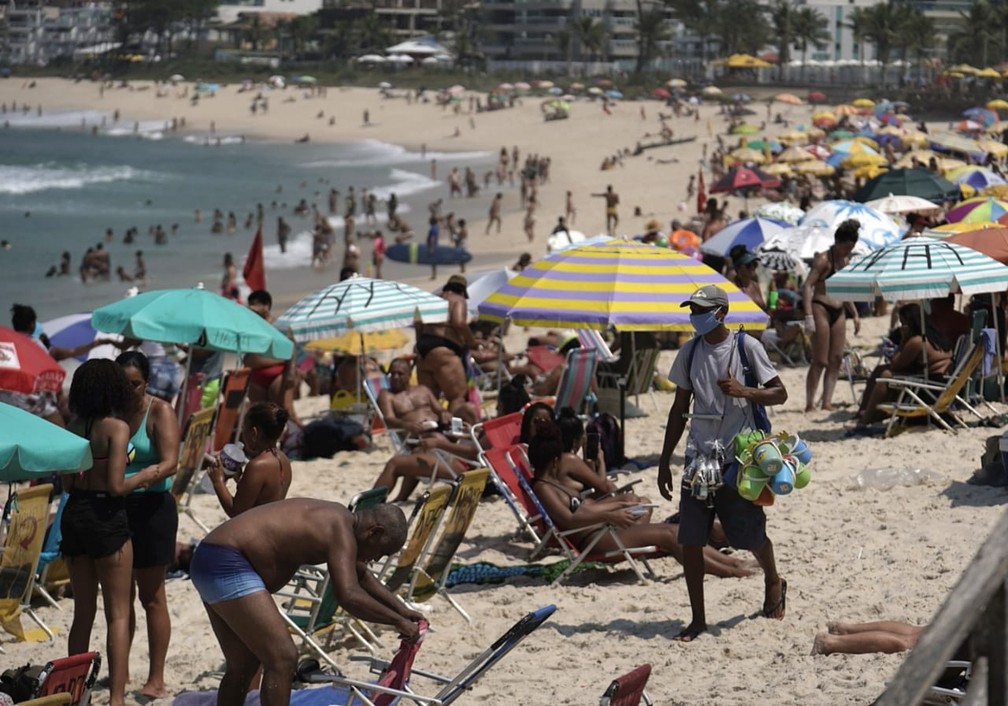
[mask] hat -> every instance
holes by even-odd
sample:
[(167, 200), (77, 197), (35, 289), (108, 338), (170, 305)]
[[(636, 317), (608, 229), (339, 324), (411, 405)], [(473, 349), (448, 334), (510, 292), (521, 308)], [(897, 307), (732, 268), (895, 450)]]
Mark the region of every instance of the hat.
[(726, 307), (729, 303), (727, 293), (721, 288), (715, 285), (705, 285), (696, 290), (691, 297), (679, 306), (686, 307), (692, 304), (706, 308)]
[(532, 259), (531, 255), (528, 253), (522, 253), (518, 259), (518, 263), (523, 265), (527, 265), (531, 263)]
[(445, 288), (452, 286), (460, 287), (464, 296), (468, 299), (467, 287), (468, 283), (464, 275), (459, 274), (455, 274), (450, 276), (445, 286)]
[(660, 229), (660, 224), (657, 220), (653, 219), (645, 223), (645, 231), (656, 231)]
[(759, 257), (750, 251), (747, 250), (739, 255), (733, 261), (736, 268), (748, 265), (755, 262), (759, 262)]

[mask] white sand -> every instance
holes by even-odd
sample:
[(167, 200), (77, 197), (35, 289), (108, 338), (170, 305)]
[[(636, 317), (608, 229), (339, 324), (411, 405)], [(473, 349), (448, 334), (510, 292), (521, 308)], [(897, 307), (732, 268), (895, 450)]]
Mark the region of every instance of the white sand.
[[(902, 660), (898, 655), (809, 657), (813, 637), (830, 621), (903, 620), (923, 624), (933, 615), (999, 515), (1005, 491), (963, 484), (978, 464), (983, 439), (996, 430), (974, 429), (953, 434), (915, 431), (890, 439), (843, 439), (842, 423), (854, 409), (803, 414), (805, 367), (780, 371), (791, 398), (773, 414), (774, 428), (796, 432), (809, 441), (815, 455), (812, 485), (778, 501), (768, 512), (768, 532), (774, 541), (780, 573), (789, 581), (787, 616), (781, 622), (755, 617), (764, 599), (761, 576), (705, 581), (709, 633), (688, 646), (670, 640), (689, 620), (689, 606), (680, 566), (672, 559), (654, 562), (659, 580), (642, 586), (627, 569), (580, 574), (568, 585), (554, 588), (526, 578), (495, 586), (459, 586), (451, 592), (475, 618), (470, 626), (439, 597), (430, 602), (432, 627), (416, 666), (452, 674), (528, 610), (553, 602), (559, 607), (554, 617), (484, 678), (463, 703), (520, 704), (592, 704), (612, 677), (646, 661), (655, 667), (649, 691), (659, 704), (863, 704), (875, 699)], [(685, 193), (685, 180), (697, 164), (700, 143), (648, 152), (656, 158), (679, 157), (679, 165), (659, 165), (640, 156), (614, 172), (597, 172), (601, 159), (653, 129), (657, 103), (647, 103), (649, 122), (641, 122), (636, 104), (620, 105), (609, 118), (594, 104), (576, 104), (571, 120), (544, 124), (532, 99), (520, 109), (476, 116), (477, 128), (434, 107), (380, 101), (375, 91), (330, 89), (325, 109), (341, 116), (332, 130), (313, 117), (321, 106), (318, 100), (285, 104), (273, 98), (268, 119), (249, 117), (245, 100), (227, 89), (192, 112), (185, 101), (152, 100), (153, 92), (108, 91), (99, 101), (96, 86), (43, 79), (31, 92), (12, 81), (0, 82), (0, 101), (42, 103), (45, 109), (98, 106), (140, 119), (186, 115), (190, 127), (202, 130), (215, 118), (218, 131), (296, 137), (310, 130), (313, 140), (373, 138), (437, 149), (493, 149), (513, 144), (553, 157), (553, 181), (544, 190), (541, 226), (562, 210), (564, 189), (574, 189), (579, 208), (578, 228), (592, 234), (604, 226), (602, 203), (586, 196), (610, 183), (623, 195), (625, 232), (636, 232), (652, 212), (667, 222)], [(174, 631), (166, 674), (172, 692), (213, 687), (222, 658), (198, 598), (188, 581), (174, 580), (167, 587)], [(296, 464), (292, 494), (344, 501), (372, 484), (390, 453), (383, 440), (376, 451)], [(482, 504), (457, 560), (511, 565), (526, 562), (530, 543), (513, 539), (518, 525), (500, 499)], [(627, 448), (632, 456), (657, 458), (672, 394), (656, 392), (657, 412), (646, 397), (639, 402), (651, 416), (629, 421)], [(3, 643), (5, 666), (62, 655), (73, 603), (63, 599), (61, 610), (40, 606), (39, 615), (60, 630), (56, 643)], [(879, 492), (855, 489), (854, 476), (867, 468), (916, 466), (940, 474), (940, 482)], [(146, 644), (141, 631), (131, 653), (132, 690), (140, 687), (146, 672)], [(655, 468), (642, 472), (659, 519), (677, 510), (654, 491)], [(211, 524), (224, 518), (212, 496), (201, 496), (196, 505), (199, 515)], [(857, 342), (868, 347), (877, 341), (887, 322), (870, 319)], [(508, 242), (521, 249), (520, 215), (512, 211), (505, 220)], [(350, 674), (364, 675), (345, 649), (335, 653)], [(104, 622), (99, 616), (91, 642), (94, 648), (104, 648)], [(183, 516), (179, 538), (197, 537), (197, 527)], [(365, 106), (378, 128), (357, 127)], [(851, 391), (841, 384), (835, 401), (850, 402)], [(398, 641), (387, 632), (382, 641), (390, 655)], [(479, 249), (481, 225), (473, 224), (472, 247)], [(642, 205), (646, 218), (628, 218), (634, 204)], [(676, 134), (691, 135), (692, 123), (682, 122)], [(107, 692), (97, 692), (96, 703), (107, 703)], [(667, 369), (673, 354), (665, 353), (661, 369)], [(463, 136), (449, 138), (457, 124)]]

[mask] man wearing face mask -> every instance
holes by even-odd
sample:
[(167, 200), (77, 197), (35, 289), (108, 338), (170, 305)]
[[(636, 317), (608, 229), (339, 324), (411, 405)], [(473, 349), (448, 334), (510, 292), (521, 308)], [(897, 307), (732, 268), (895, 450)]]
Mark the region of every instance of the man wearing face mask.
[[(675, 398), (669, 413), (658, 473), (658, 490), (664, 498), (672, 500), (674, 489), (670, 460), (686, 428), (687, 415), (692, 416), (685, 453), (687, 462), (698, 454), (712, 454), (712, 442), (719, 441), (726, 452), (722, 472), (726, 471), (732, 459), (733, 440), (736, 435), (756, 428), (751, 404), (778, 405), (786, 402), (787, 392), (758, 340), (731, 332), (724, 323), (729, 307), (728, 294), (719, 286), (707, 285), (698, 289), (682, 306), (690, 308), (690, 321), (697, 335), (678, 352), (668, 377), (677, 386)], [(711, 498), (698, 499), (684, 482), (680, 494), (680, 523), (679, 540), (683, 547), (683, 564), (692, 613), (692, 621), (675, 639), (688, 643), (707, 629), (703, 585), (704, 571), (703, 546), (707, 543), (715, 515), (721, 522), (732, 546), (752, 551), (765, 574), (765, 598), (761, 614), (778, 620), (784, 617), (787, 584), (777, 573), (772, 543), (765, 533), (765, 516), (762, 508), (740, 497), (734, 486), (734, 480), (729, 473)], [(746, 358), (759, 387), (746, 387), (743, 365), (738, 348), (744, 344)]]

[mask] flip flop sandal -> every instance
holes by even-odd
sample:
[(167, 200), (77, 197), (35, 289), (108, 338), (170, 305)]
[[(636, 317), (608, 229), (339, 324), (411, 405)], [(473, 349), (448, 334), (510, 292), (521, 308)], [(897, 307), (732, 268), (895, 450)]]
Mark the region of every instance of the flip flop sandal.
[(787, 582), (785, 579), (781, 579), (781, 591), (779, 601), (774, 605), (770, 607), (764, 605), (762, 613), (763, 617), (772, 618), (777, 611), (780, 610), (786, 612), (786, 604)]

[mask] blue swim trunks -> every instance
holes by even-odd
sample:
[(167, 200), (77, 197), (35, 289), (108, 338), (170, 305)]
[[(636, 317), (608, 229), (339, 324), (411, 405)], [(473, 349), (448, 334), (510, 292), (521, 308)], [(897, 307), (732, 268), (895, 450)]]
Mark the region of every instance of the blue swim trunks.
[(260, 591), (267, 591), (264, 582), (241, 551), (233, 547), (213, 544), (204, 541), (198, 544), (192, 556), (189, 573), (193, 584), (206, 604), (213, 604), (235, 599)]

